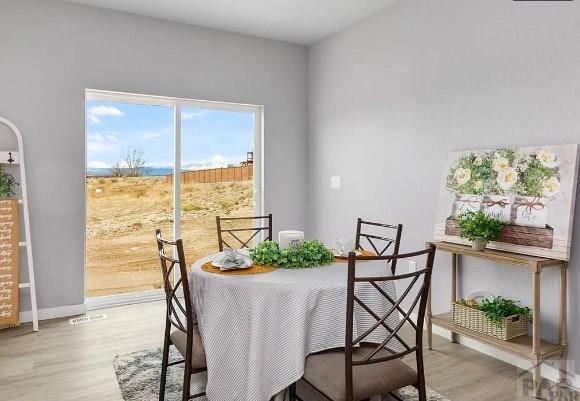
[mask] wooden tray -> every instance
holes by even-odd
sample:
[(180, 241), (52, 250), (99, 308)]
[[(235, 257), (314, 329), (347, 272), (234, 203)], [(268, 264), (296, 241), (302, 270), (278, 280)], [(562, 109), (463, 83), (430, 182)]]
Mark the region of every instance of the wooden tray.
[[(374, 252), (365, 250), (360, 250), (361, 254), (356, 256), (376, 256), (376, 254)], [(340, 262), (347, 262), (348, 260), (348, 256), (334, 256), (335, 261)]]
[(271, 266), (260, 265), (254, 264), (252, 267), (244, 269), (220, 270), (220, 268), (213, 266), (211, 262), (205, 262), (201, 267), (202, 270), (208, 272), (216, 274), (231, 275), (248, 275), (266, 273), (276, 270), (278, 268)]

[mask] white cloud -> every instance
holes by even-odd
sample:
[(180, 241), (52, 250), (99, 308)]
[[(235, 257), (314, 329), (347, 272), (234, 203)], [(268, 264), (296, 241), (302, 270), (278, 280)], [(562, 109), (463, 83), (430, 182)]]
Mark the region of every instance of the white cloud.
[(124, 113), (119, 109), (117, 107), (100, 105), (101, 106), (94, 106), (90, 108), (89, 108), (88, 112), (93, 115), (100, 116), (124, 116)]
[(142, 134), (141, 139), (142, 140), (149, 140), (161, 137), (163, 133), (159, 132), (148, 132), (150, 133), (146, 133)]
[(87, 163), (87, 167), (90, 168), (109, 168), (111, 167), (110, 164), (102, 161), (90, 161)]
[(119, 138), (118, 137), (118, 133), (114, 132), (103, 132), (101, 133), (89, 133), (87, 136), (87, 140), (90, 141), (106, 142), (107, 141), (114, 142), (118, 142)]
[(117, 148), (117, 143), (119, 140), (118, 133), (114, 132), (102, 132), (98, 133), (87, 133), (87, 150), (91, 152), (96, 152), (109, 151), (113, 150)]
[(99, 118), (92, 114), (88, 114), (87, 117), (90, 123), (97, 124), (101, 122), (101, 120)]
[(116, 107), (110, 106), (100, 105), (91, 107), (87, 110), (87, 118), (90, 123), (97, 124), (103, 121), (99, 117), (111, 116), (116, 117), (121, 117), (125, 115), (121, 110)]
[(189, 163), (185, 163), (183, 168), (187, 170), (198, 170), (216, 168), (222, 168), (227, 167), (230, 165), (238, 166), (241, 161), (245, 160), (245, 156), (227, 157), (219, 154), (215, 154), (208, 160), (203, 160)]
[(100, 152), (109, 151), (114, 149), (114, 147), (106, 143), (98, 142), (87, 142), (87, 150), (90, 152)]
[(184, 120), (191, 120), (195, 118), (203, 118), (210, 114), (211, 110), (204, 109), (199, 111), (193, 112), (187, 112), (183, 111), (181, 115), (183, 121)]

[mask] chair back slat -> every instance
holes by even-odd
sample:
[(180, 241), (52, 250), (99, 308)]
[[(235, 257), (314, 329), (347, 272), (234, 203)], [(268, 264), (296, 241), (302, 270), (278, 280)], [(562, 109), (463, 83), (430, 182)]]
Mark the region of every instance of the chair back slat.
[[(377, 256), (385, 256), (389, 250), (391, 255), (398, 255), (403, 227), (401, 224), (395, 225), (366, 221), (358, 217), (355, 244), (355, 249), (359, 250), (363, 250), (365, 246), (370, 246)], [(393, 274), (396, 268), (397, 258), (389, 260)], [(389, 235), (377, 235), (375, 231), (385, 232)]]
[[(392, 306), (387, 314), (386, 314), (364, 332), (358, 337), (353, 341), (353, 345), (360, 343), (365, 338), (369, 336), (378, 326), (383, 324), (395, 311), (402, 311), (400, 305), (407, 296), (420, 276), (415, 276), (411, 284), (406, 288), (404, 292)], [(392, 301), (391, 297), (388, 297), (389, 302), (393, 302)], [(357, 299), (357, 303), (365, 303)], [(383, 296), (384, 291), (379, 293)], [(375, 281), (371, 282), (376, 285)]]
[[(216, 224), (218, 240), (218, 247), (220, 252), (227, 248), (237, 249), (242, 248), (249, 248), (253, 240), (260, 235), (264, 234), (263, 240), (272, 240), (272, 214), (264, 216), (238, 217), (224, 218), (216, 215)], [(229, 222), (241, 222), (247, 221), (251, 227), (238, 227), (237, 225), (233, 227), (224, 227)], [(256, 220), (259, 222), (257, 227), (253, 224)], [(242, 237), (242, 234), (248, 234), (250, 235)]]
[[(353, 367), (370, 364), (387, 362), (416, 352), (417, 362), (422, 364), (422, 335), (427, 302), (435, 253), (435, 248), (432, 246), (425, 250), (410, 253), (382, 256), (357, 256), (353, 251), (349, 254), (348, 267), (346, 325), (345, 350), (347, 399), (352, 399), (353, 383)], [(383, 277), (375, 276), (362, 276), (356, 272), (358, 261), (382, 261), (391, 262), (391, 267), (396, 265), (395, 261), (410, 258), (425, 258), (424, 268), (411, 273), (397, 274), (393, 269), (392, 274)], [(354, 328), (354, 312), (355, 304), (369, 314), (374, 321), (367, 329), (355, 337)], [(396, 284), (398, 288), (404, 288), (400, 296), (396, 299), (389, 295), (381, 285), (390, 282)], [(362, 299), (356, 295), (357, 287), (362, 285), (367, 286), (376, 297), (372, 300), (368, 298)], [(371, 343), (375, 344), (361, 357), (353, 358), (353, 350), (364, 343)], [(378, 299), (389, 305), (386, 312), (377, 313), (370, 305)], [(411, 328), (416, 344), (409, 344), (409, 337), (402, 334), (402, 329), (407, 324)], [(389, 318), (395, 315), (401, 316), (397, 323), (389, 322)], [(374, 335), (372, 342), (368, 339), (376, 330), (380, 330), (381, 336)], [(396, 350), (391, 347), (393, 340), (398, 346)], [(380, 352), (384, 350), (389, 352)]]
[[(193, 307), (189, 285), (187, 269), (182, 240), (180, 239), (173, 241), (162, 238), (161, 230), (156, 229), (156, 237), (158, 252), (163, 278), (163, 286), (165, 294), (167, 310), (166, 311), (166, 318), (169, 323), (177, 329), (185, 333), (189, 332), (197, 322), (195, 311)], [(166, 252), (166, 246), (173, 249), (173, 257), (168, 256)]]

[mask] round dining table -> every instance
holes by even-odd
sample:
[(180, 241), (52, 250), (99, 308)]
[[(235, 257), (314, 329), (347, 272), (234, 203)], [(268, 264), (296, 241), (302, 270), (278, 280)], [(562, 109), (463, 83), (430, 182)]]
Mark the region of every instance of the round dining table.
[[(269, 401), (303, 376), (305, 359), (309, 354), (345, 345), (347, 285), (347, 262), (337, 261), (325, 266), (300, 269), (279, 269), (259, 274), (235, 275), (228, 273), (218, 274), (202, 269), (202, 265), (210, 261), (219, 260), (222, 256), (219, 252), (202, 258), (193, 264), (189, 279), (192, 298), (207, 361), (207, 377), (206, 392), (208, 401)], [(366, 303), (379, 316), (383, 316), (393, 305), (368, 283), (358, 283), (355, 289), (355, 295)], [(390, 267), (383, 261), (357, 262), (356, 276), (384, 276), (390, 274)], [(353, 332), (355, 338), (377, 321), (355, 303)], [(379, 325), (364, 341), (381, 343), (387, 336), (386, 330)], [(393, 301), (397, 298), (393, 281), (383, 281), (380, 285)], [(388, 326), (395, 327), (399, 322), (399, 313), (392, 313), (386, 321)], [(402, 347), (395, 339), (387, 345), (395, 349)]]

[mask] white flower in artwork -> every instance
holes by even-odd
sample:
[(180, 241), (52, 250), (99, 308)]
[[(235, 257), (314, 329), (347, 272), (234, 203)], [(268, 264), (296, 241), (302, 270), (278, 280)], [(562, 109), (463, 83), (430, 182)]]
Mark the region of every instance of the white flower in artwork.
[(502, 157), (498, 155), (497, 154), (493, 161), (493, 170), (497, 172), (499, 172), (504, 169), (507, 169), (509, 166), (509, 162), (507, 158)]
[(477, 191), (481, 190), (483, 187), (483, 181), (481, 180), (476, 180), (473, 185), (474, 189)]
[(556, 177), (551, 177), (551, 178), (545, 181), (543, 185), (543, 195), (550, 197), (552, 197), (559, 193), (560, 189), (560, 183)]
[(479, 166), (481, 166), (483, 163), (483, 158), (480, 156), (476, 156), (474, 160), (474, 165)]
[(545, 167), (552, 168), (556, 166), (556, 155), (552, 152), (546, 149), (542, 149), (537, 153), (536, 157), (539, 162)]
[(499, 171), (496, 181), (502, 190), (506, 191), (512, 188), (512, 186), (516, 183), (518, 178), (517, 176), (517, 172), (514, 168), (508, 167)]
[(529, 163), (527, 159), (522, 159), (518, 162), (517, 166), (519, 171), (524, 172), (528, 169), (529, 165)]
[(466, 184), (471, 178), (471, 170), (466, 168), (457, 168), (457, 169), (454, 174), (454, 177), (457, 182), (459, 186)]

